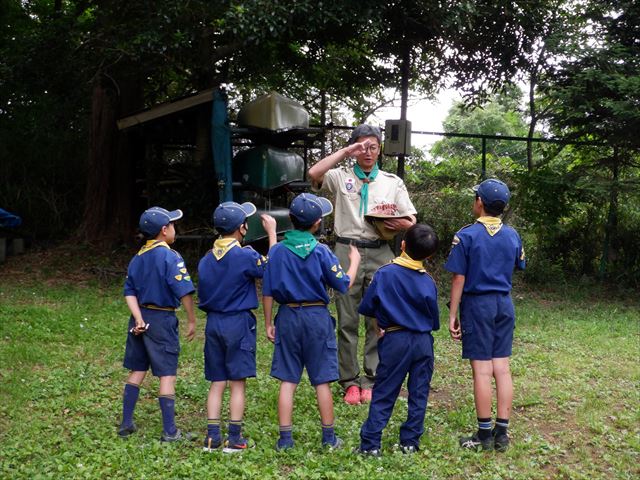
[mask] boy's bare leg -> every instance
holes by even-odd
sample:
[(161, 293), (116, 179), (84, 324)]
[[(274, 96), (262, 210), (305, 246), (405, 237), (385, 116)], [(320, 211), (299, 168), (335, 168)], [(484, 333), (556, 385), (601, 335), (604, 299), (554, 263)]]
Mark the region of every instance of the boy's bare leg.
[(230, 411), (230, 420), (242, 420), (245, 407), (245, 389), (246, 383), (245, 378), (241, 380), (230, 381), (230, 403), (229, 407)]
[(205, 441), (205, 451), (213, 451), (211, 450), (217, 448), (222, 444), (221, 427), (221, 412), (223, 396), (227, 381), (215, 381), (211, 383), (207, 401), (207, 435)]
[(334, 422), (334, 410), (332, 393), (329, 382), (315, 386), (319, 411), (321, 419), (323, 425), (332, 425)]
[(318, 405), (322, 425), (322, 442), (323, 446), (328, 446), (332, 448), (340, 448), (342, 445), (342, 440), (335, 435), (334, 426), (334, 412), (333, 399), (330, 384), (328, 383), (324, 383), (315, 386)]
[(162, 415), (163, 429), (164, 433), (162, 439), (164, 441), (173, 441), (173, 437), (179, 433), (175, 423), (175, 389), (176, 375), (170, 376), (161, 376), (160, 378), (159, 397), (158, 398)]
[(503, 419), (509, 419), (511, 413), (513, 397), (513, 384), (510, 369), (510, 360), (509, 356), (504, 358), (495, 358), (492, 360), (493, 368), (493, 374), (496, 380), (497, 400), (497, 417)]
[(471, 360), (474, 384), (474, 398), (477, 416), (479, 418), (491, 418), (492, 394), (493, 364), (491, 360)]
[(126, 381), (126, 383), (134, 385), (140, 386), (143, 381), (145, 377), (147, 372), (145, 371), (130, 371), (129, 375)]
[(176, 376), (162, 376), (158, 379), (160, 379), (159, 395), (162, 396), (175, 396), (175, 390)]
[(291, 426), (292, 424), (293, 401), (295, 392), (298, 384), (282, 381), (280, 388), (278, 404), (278, 410), (279, 422), (281, 426)]
[(211, 384), (208, 396), (207, 403), (207, 414), (209, 419), (221, 419), (221, 413), (223, 394), (226, 387), (226, 381), (215, 381), (210, 383)]
[(292, 448), (294, 444), (292, 436), (292, 423), (293, 401), (294, 395), (298, 384), (282, 381), (280, 387), (278, 403), (279, 429), (280, 433), (280, 437), (276, 445), (277, 450)]

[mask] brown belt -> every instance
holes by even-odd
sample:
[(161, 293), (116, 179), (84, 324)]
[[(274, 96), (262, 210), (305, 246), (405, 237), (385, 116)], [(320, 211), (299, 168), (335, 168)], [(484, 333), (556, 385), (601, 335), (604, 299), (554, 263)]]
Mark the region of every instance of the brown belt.
[(325, 306), (327, 305), (323, 302), (317, 301), (313, 302), (306, 302), (292, 303), (288, 303), (285, 305), (294, 308), (302, 307), (317, 306)]
[(385, 333), (393, 332), (396, 331), (405, 330), (405, 327), (403, 327), (399, 325), (394, 325), (384, 329)]
[(175, 312), (177, 308), (171, 307), (164, 307), (158, 306), (151, 304), (144, 304), (139, 306), (147, 309), (164, 311)]

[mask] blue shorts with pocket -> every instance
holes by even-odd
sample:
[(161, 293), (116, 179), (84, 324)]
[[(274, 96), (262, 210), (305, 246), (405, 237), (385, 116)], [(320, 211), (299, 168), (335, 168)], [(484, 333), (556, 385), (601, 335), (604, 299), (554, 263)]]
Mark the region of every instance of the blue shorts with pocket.
[(490, 360), (494, 358), (502, 358), (512, 356), (512, 345), (515, 322), (515, 313), (513, 303), (510, 294), (498, 293), (475, 295), (463, 294), (460, 306), (460, 320), (462, 332), (462, 358), (474, 360)]
[[(176, 376), (180, 349), (178, 329), (178, 319), (174, 311), (168, 311), (154, 310), (141, 307), (142, 317), (149, 327), (144, 333), (137, 335), (128, 332), (123, 367), (133, 371), (147, 371), (150, 366), (154, 376)], [(132, 315), (129, 320), (128, 331), (135, 326), (135, 321)]]
[(251, 311), (228, 313), (208, 312), (205, 333), (205, 345), (204, 349), (205, 367), (205, 378), (212, 382), (216, 381), (237, 380), (256, 376), (256, 319)]
[(274, 351), (270, 375), (282, 381), (299, 384), (305, 366), (310, 382), (314, 386), (335, 381), (339, 378), (338, 370), (337, 345), (335, 330), (335, 321), (325, 306), (290, 307), (285, 305), (281, 305), (275, 319), (276, 334)]

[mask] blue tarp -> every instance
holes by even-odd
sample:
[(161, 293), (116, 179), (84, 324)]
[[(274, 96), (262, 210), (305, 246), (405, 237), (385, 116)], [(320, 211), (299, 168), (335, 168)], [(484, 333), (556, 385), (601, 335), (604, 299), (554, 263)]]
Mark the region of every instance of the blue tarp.
[(227, 110), (227, 97), (223, 90), (217, 88), (213, 94), (213, 101), (211, 125), (211, 137), (214, 166), (218, 181), (220, 202), (229, 201), (233, 201), (231, 163), (232, 159), (231, 136)]
[(18, 216), (11, 213), (1, 208), (0, 209), (0, 227), (7, 228), (13, 228), (17, 227), (22, 224), (22, 219)]

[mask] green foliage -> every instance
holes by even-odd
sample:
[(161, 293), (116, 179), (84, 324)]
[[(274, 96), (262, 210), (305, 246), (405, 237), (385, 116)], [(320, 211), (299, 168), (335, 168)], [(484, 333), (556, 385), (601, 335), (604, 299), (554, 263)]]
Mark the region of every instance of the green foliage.
[[(205, 402), (209, 386), (202, 374), (204, 317), (198, 312), (198, 335), (193, 343), (183, 342), (177, 386), (176, 417), (180, 427), (199, 434), (198, 443), (163, 446), (159, 441), (161, 422), (157, 401), (158, 381), (152, 377), (145, 379), (136, 411), (137, 433), (124, 442), (116, 436), (125, 371), (122, 366), (127, 314), (119, 285), (98, 285), (95, 280), (78, 278), (79, 265), (58, 252), (66, 261), (42, 275), (40, 259), (24, 259), (29, 275), (11, 276), (0, 285), (0, 361), (3, 366), (0, 393), (0, 475), (4, 478), (310, 478), (508, 478), (525, 480), (561, 477), (631, 479), (640, 473), (637, 462), (640, 396), (636, 386), (640, 378), (637, 358), (638, 298), (620, 296), (604, 290), (572, 287), (557, 291), (516, 289), (517, 327), (511, 365), (516, 389), (510, 433), (514, 444), (506, 454), (460, 452), (456, 438), (476, 427), (469, 364), (460, 359), (460, 345), (451, 341), (445, 328), (435, 334), (436, 363), (420, 452), (410, 458), (396, 450), (398, 429), (406, 417), (407, 402), (399, 400), (383, 437), (383, 455), (380, 459), (360, 458), (350, 452), (359, 442), (359, 430), (368, 408), (344, 405), (338, 387), (334, 389), (337, 433), (346, 441), (344, 450), (328, 452), (320, 448), (320, 428), (313, 388), (304, 377), (296, 394), (294, 416), (295, 450), (285, 453), (276, 453), (278, 382), (268, 375), (273, 347), (265, 338), (258, 311), (258, 379), (248, 380), (245, 432), (257, 445), (240, 455), (206, 454), (200, 448), (206, 426)], [(24, 270), (16, 261), (7, 268)], [(83, 259), (96, 266), (100, 261)], [(77, 282), (69, 285), (70, 274)]]

